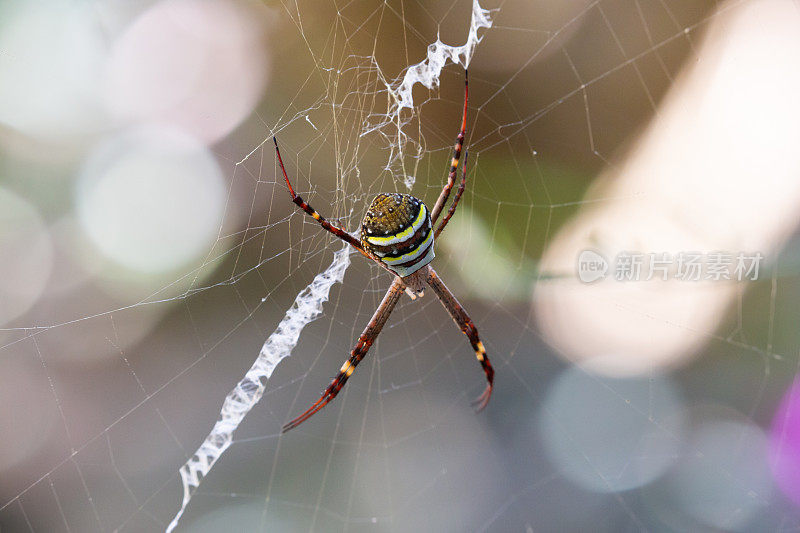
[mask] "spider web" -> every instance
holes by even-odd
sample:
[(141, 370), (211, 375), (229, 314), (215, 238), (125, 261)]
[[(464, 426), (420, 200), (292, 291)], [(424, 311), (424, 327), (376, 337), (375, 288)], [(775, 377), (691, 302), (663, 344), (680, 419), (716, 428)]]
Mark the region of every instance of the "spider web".
[[(263, 63), (218, 59), (220, 87), (265, 83), (241, 122), (192, 142), (159, 132), (157, 142), (193, 154), (190, 176), (220, 166), (219, 211), (209, 199), (210, 237), (173, 264), (189, 234), (147, 266), (116, 248), (99, 255), (82, 218), (80, 198), (100, 188), (83, 177), (118, 152), (108, 128), (137, 126), (129, 116), (96, 119), (101, 126), (76, 142), (72, 131), (42, 134), (40, 126), (0, 108), (2, 162), (9, 171), (0, 188), (10, 227), (27, 229), (0, 237), (0, 253), (30, 256), (30, 263), (0, 262), (6, 311), (28, 298), (31, 304), (14, 316), (0, 315), (0, 432), (0, 531), (268, 530), (289, 531), (721, 530), (798, 530), (798, 486), (786, 478), (794, 445), (791, 383), (800, 368), (795, 317), (797, 170), (794, 94), (798, 88), (796, 39), (780, 25), (800, 20), (797, 3), (779, 0), (500, 2), (290, 2), (271, 4), (212, 2), (219, 25), (238, 20), (224, 40), (250, 30), (224, 6), (233, 5), (264, 26)], [(282, 436), (279, 428), (317, 399), (347, 355), (391, 282), (385, 272), (352, 253), (289, 202), (270, 142), (276, 134), (296, 190), (325, 217), (352, 231), (375, 193), (400, 190), (433, 203), (444, 182), (459, 121), (466, 64), (470, 64), (469, 181), (458, 211), (437, 245), (436, 270), (471, 313), (497, 372), (495, 395), (483, 414), (468, 408), (485, 383), (468, 343), (433, 296), (399, 303), (377, 342), (336, 400), (302, 426)], [(581, 285), (575, 275), (577, 252), (585, 248), (602, 252), (758, 251), (767, 256), (758, 281), (671, 283), (672, 292), (646, 281)], [(68, 6), (64, 25), (76, 24), (106, 46), (166, 3), (199, 10), (190, 0), (171, 1), (130, 10), (111, 4), (91, 11)], [(0, 68), (34, 69), (9, 35), (34, 16), (0, 25)], [(140, 198), (206, 205), (191, 180), (149, 189)], [(62, 109), (65, 125), (90, 123), (93, 115), (82, 106), (80, 118)], [(723, 135), (702, 125), (707, 118), (734, 139), (718, 147), (709, 141)], [(84, 102), (98, 96), (73, 81), (66, 85)], [(34, 291), (35, 263), (51, 265)], [(137, 129), (125, 143), (152, 135)], [(705, 66), (720, 78), (701, 78)], [(52, 187), (68, 199), (52, 201)], [(681, 122), (679, 109), (696, 110)]]

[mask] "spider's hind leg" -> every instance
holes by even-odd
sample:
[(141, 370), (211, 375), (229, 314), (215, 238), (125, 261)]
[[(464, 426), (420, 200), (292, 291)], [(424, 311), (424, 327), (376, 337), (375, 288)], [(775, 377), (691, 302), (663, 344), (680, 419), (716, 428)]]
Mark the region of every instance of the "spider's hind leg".
[(441, 280), (433, 269), (429, 267), (427, 281), (460, 329), (468, 338), (475, 352), (477, 358), (485, 374), (488, 383), (483, 392), (473, 403), (477, 411), (481, 410), (487, 405), (493, 390), (494, 371), (482, 342), (478, 334), (477, 329), (465, 310)]
[(302, 414), (282, 427), (282, 433), (294, 428), (311, 417), (336, 397), (347, 381), (354, 372), (356, 367), (365, 356), (380, 332), (402, 294), (403, 283), (398, 276), (393, 282), (375, 313), (358, 340), (356, 345), (336, 376), (316, 402)]

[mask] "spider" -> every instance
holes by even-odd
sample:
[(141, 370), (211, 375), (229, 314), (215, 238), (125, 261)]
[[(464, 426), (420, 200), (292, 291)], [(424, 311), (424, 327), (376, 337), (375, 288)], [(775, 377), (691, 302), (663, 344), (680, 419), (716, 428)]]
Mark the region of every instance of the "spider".
[(312, 207), (296, 194), (290, 182), (281, 157), (277, 141), (273, 136), (277, 158), (292, 200), (301, 209), (316, 220), (324, 229), (346, 242), (394, 276), (392, 284), (339, 372), (316, 402), (302, 414), (282, 427), (282, 433), (294, 428), (315, 414), (336, 397), (375, 341), (404, 291), (413, 299), (423, 296), (424, 284), (429, 285), (461, 330), (468, 338), (485, 373), (488, 383), (484, 391), (473, 403), (479, 412), (486, 406), (492, 393), (494, 372), (474, 324), (467, 313), (430, 265), (434, 257), (434, 241), (442, 232), (453, 215), (465, 188), (467, 155), (466, 150), (460, 184), (447, 213), (435, 229), (435, 225), (453, 188), (466, 131), (468, 92), (468, 78), (465, 71), (465, 87), (462, 123), (456, 141), (447, 182), (430, 212), (422, 201), (410, 195), (397, 193), (382, 193), (375, 197), (364, 216), (360, 230), (360, 240), (342, 229), (331, 224)]

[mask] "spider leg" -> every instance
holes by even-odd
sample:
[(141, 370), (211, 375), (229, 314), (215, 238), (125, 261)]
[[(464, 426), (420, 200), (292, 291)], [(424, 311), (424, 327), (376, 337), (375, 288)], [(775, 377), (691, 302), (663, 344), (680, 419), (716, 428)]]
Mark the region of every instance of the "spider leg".
[(459, 303), (455, 297), (447, 288), (433, 269), (429, 267), (427, 282), (432, 288), (442, 303), (461, 330), (468, 338), (485, 373), (488, 383), (483, 393), (473, 401), (477, 411), (481, 411), (487, 404), (492, 394), (494, 371), (474, 324), (464, 309)]
[(308, 409), (298, 417), (283, 426), (282, 432), (289, 431), (308, 419), (333, 400), (353, 373), (356, 367), (365, 356), (386, 322), (395, 306), (403, 293), (404, 285), (401, 278), (395, 277), (394, 281), (383, 298), (381, 303), (363, 332), (360, 336), (349, 358), (345, 362), (337, 375), (325, 390), (320, 398)]
[(465, 83), (464, 104), (461, 128), (456, 140), (453, 157), (451, 163), (448, 179), (435, 204), (430, 216), (432, 224), (436, 222), (444, 206), (448, 199), (456, 178), (456, 172), (466, 132), (467, 107), (468, 101), (468, 77), (466, 69), (465, 72)]
[(304, 211), (313, 218), (325, 229), (337, 237), (343, 240), (357, 249), (363, 254), (367, 255), (359, 241), (344, 230), (338, 227), (334, 226), (323, 217), (301, 197), (296, 194), (290, 182), (282, 160), (277, 141), (273, 136), (277, 157), (291, 197), (293, 202)]
[(361, 254), (377, 263), (383, 269), (394, 276), (395, 274), (388, 266), (369, 253), (358, 240), (344, 230), (331, 224), (323, 217), (301, 197), (295, 193), (287, 175), (278, 146), (277, 140), (273, 136), (277, 157), (291, 197), (293, 202), (304, 211), (318, 221), (321, 226), (328, 231), (357, 249)]
[(462, 178), (452, 203), (447, 213), (435, 231), (434, 238), (438, 238), (439, 235), (445, 227), (454, 213), (461, 197), (465, 189), (467, 170), (468, 151), (465, 149), (464, 158), (464, 162), (462, 168)]

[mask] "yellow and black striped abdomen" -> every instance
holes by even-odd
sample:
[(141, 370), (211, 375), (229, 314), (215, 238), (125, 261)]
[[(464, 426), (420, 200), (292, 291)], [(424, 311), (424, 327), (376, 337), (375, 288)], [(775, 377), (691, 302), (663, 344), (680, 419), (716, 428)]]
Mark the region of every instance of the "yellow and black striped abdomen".
[(431, 262), (434, 257), (433, 242), (434, 237), (428, 209), (422, 201), (410, 195), (396, 193), (392, 194), (380, 194), (373, 200), (363, 220), (361, 230), (362, 245), (399, 276), (406, 277)]

